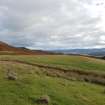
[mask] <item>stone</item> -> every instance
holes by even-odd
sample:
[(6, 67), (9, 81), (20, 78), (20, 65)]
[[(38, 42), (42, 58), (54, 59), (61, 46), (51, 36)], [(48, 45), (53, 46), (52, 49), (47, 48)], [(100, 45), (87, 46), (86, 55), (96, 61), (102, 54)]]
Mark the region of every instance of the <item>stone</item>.
[(47, 104), (48, 105), (50, 102), (50, 100), (49, 96), (45, 95), (43, 96), (42, 96), (36, 101), (40, 104)]

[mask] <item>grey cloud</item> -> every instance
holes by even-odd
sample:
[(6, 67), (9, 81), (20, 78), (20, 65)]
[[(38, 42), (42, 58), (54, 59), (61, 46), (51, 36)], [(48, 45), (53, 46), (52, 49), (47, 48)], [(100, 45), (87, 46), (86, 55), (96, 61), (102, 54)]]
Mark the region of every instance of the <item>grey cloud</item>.
[(100, 37), (101, 35), (105, 35), (103, 31), (98, 28), (97, 26), (100, 21), (100, 17), (91, 17), (88, 13), (86, 8), (85, 7), (86, 4), (91, 5), (91, 4), (90, 0), (0, 0), (0, 40), (5, 41), (6, 41), (11, 44), (18, 46), (22, 46), (32, 48), (52, 49), (59, 48), (69, 48), (92, 47), (99, 46), (97, 45), (103, 46), (103, 44), (100, 45), (101, 40)]

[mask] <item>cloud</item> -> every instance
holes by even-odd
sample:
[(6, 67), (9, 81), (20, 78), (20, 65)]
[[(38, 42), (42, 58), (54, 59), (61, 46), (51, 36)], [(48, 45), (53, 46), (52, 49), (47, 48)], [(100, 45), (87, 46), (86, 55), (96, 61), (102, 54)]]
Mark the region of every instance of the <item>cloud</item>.
[[(104, 13), (105, 9), (105, 1), (103, 0), (51, 0), (4, 0), (0, 0), (0, 39), (1, 41), (5, 41), (13, 45), (18, 46), (31, 48), (38, 49), (46, 49), (67, 48), (84, 48), (97, 47), (95, 46), (101, 47), (105, 47), (103, 43), (103, 41), (102, 37), (105, 36), (105, 17)], [(100, 4), (104, 4), (102, 5), (97, 5), (97, 3)]]

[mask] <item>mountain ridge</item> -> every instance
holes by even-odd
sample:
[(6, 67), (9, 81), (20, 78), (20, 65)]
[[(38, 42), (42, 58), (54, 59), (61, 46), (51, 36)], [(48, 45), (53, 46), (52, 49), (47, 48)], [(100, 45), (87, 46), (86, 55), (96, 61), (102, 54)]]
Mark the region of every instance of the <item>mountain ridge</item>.
[(13, 53), (16, 54), (30, 55), (39, 55), (42, 54), (40, 55), (49, 54), (54, 54), (52, 52), (48, 51), (36, 50), (32, 50), (25, 48), (22, 47), (18, 48), (20, 47), (15, 47), (4, 42), (0, 41), (0, 50), (1, 54), (7, 54), (7, 51), (9, 55), (11, 51), (12, 53), (11, 54), (13, 54)]
[(72, 54), (79, 55), (77, 54), (84, 55), (97, 56), (105, 56), (105, 48), (94, 48), (90, 49), (86, 48), (88, 49), (84, 49), (80, 48), (82, 49), (64, 49), (58, 50), (60, 49), (56, 50), (52, 50), (52, 52), (60, 53), (67, 54)]

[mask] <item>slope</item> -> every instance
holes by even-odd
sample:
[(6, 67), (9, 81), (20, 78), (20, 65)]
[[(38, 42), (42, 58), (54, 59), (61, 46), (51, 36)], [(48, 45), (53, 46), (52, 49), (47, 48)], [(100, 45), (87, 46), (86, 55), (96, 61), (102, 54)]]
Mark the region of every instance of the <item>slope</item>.
[(53, 54), (53, 53), (45, 51), (37, 50), (30, 50), (26, 48), (20, 48), (14, 47), (10, 45), (9, 45), (6, 43), (0, 41), (0, 54), (3, 55), (16, 55), (14, 54), (23, 55), (36, 55), (37, 54), (38, 55), (43, 54), (41, 55), (46, 54)]
[[(44, 105), (42, 104), (38, 104), (36, 100), (39, 99), (40, 96), (46, 95), (50, 97), (50, 101), (49, 105), (105, 105), (105, 99), (104, 86), (101, 86), (83, 82), (72, 81), (57, 77), (52, 77), (45, 74), (42, 70), (42, 68), (30, 66), (25, 64), (10, 63), (6, 62), (8, 63), (0, 63), (0, 104), (3, 105)], [(11, 73), (12, 72), (13, 72), (17, 74), (17, 80), (9, 80), (6, 78), (8, 71), (9, 69)]]

